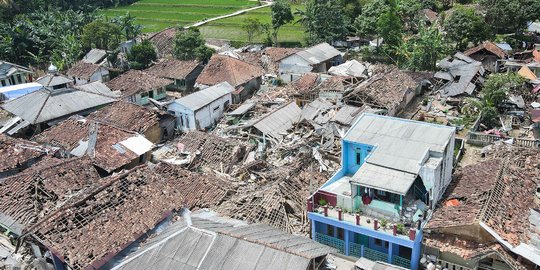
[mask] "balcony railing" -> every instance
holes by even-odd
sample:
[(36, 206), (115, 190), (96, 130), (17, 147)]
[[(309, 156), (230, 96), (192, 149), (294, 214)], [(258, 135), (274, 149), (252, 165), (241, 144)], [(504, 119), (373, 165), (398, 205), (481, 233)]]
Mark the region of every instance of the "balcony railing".
[(333, 237), (329, 236), (319, 233), (315, 233), (315, 240), (318, 242), (331, 247), (338, 249), (340, 253), (344, 254), (345, 252), (345, 243), (343, 240)]

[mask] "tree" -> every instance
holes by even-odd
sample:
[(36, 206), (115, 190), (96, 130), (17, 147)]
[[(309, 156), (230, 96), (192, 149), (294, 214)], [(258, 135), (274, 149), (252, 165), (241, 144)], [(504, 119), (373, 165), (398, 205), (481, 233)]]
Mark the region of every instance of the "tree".
[(276, 0), (271, 8), (272, 27), (273, 31), (272, 34), (274, 45), (278, 47), (278, 33), (280, 28), (284, 25), (294, 20), (294, 17), (292, 13), (290, 5), (287, 0)]
[(308, 43), (311, 44), (323, 42), (331, 42), (342, 38), (348, 34), (349, 30), (347, 29), (348, 19), (344, 13), (343, 7), (339, 1), (327, 0), (310, 0), (306, 5), (306, 11), (297, 11), (297, 13), (300, 17), (299, 22), (305, 27), (308, 34)]
[(258, 19), (249, 17), (245, 19), (244, 19), (242, 27), (242, 29), (246, 32), (248, 41), (250, 43), (252, 42), (254, 37), (262, 32), (262, 25), (260, 21)]
[(123, 33), (126, 40), (131, 40), (133, 39), (142, 33), (142, 26), (138, 24), (135, 23), (135, 17), (131, 16), (132, 15), (128, 12), (127, 11), (126, 15), (120, 16), (115, 17), (111, 19), (111, 23), (114, 23), (119, 26)]
[(488, 39), (491, 35), (489, 26), (485, 22), (484, 18), (476, 14), (474, 9), (457, 5), (454, 9), (450, 16), (445, 20), (443, 25), (446, 32), (448, 40), (454, 43), (457, 50), (462, 50), (466, 48), (469, 42), (476, 44)]
[(527, 22), (537, 20), (540, 16), (540, 1), (536, 0), (479, 0), (479, 4), (486, 14), (485, 18), (488, 25), (492, 27), (493, 32), (497, 34), (504, 34), (511, 33), (520, 34), (526, 26)]
[(177, 59), (182, 60), (192, 60), (197, 59), (202, 61), (206, 61), (212, 56), (213, 50), (205, 46), (205, 42), (197, 28), (190, 28), (186, 30), (180, 29), (178, 30), (174, 40), (174, 55)]
[(424, 71), (432, 71), (436, 70), (436, 64), (438, 60), (447, 54), (448, 49), (442, 41), (442, 37), (437, 26), (435, 25), (428, 27), (423, 23), (421, 21), (419, 28), (419, 33), (411, 37), (404, 42), (402, 44), (397, 50), (398, 58), (398, 65), (402, 68), (415, 71), (419, 70)]
[(121, 41), (122, 31), (120, 27), (116, 24), (108, 22), (103, 19), (98, 19), (84, 26), (82, 35), (81, 37), (83, 45), (86, 49), (93, 48), (108, 50), (113, 50), (117, 48)]
[(130, 52), (127, 56), (129, 63), (130, 67), (136, 69), (144, 69), (148, 67), (151, 63), (157, 59), (157, 55), (155, 50), (152, 44), (149, 40), (145, 40), (140, 43), (133, 46)]
[(395, 53), (395, 49), (401, 45), (402, 39), (402, 34), (403, 28), (399, 15), (398, 17), (397, 3), (393, 0), (389, 0), (388, 3), (389, 3), (388, 8), (377, 20), (377, 30), (380, 36), (383, 38), (385, 51), (392, 57)]
[(378, 28), (377, 24), (378, 18), (388, 10), (388, 6), (385, 0), (372, 0), (364, 6), (362, 13), (355, 19), (354, 23), (354, 27), (358, 35), (364, 37), (372, 38), (378, 36)]

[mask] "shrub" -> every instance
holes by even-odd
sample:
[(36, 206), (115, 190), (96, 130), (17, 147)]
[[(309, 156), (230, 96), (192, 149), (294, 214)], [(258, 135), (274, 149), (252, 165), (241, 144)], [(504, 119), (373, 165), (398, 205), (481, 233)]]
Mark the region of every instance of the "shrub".
[(381, 227), (386, 227), (387, 223), (388, 225), (388, 220), (386, 219), (381, 219), (380, 222)]
[(320, 199), (318, 202), (320, 206), (324, 206), (327, 205), (327, 201), (324, 199)]

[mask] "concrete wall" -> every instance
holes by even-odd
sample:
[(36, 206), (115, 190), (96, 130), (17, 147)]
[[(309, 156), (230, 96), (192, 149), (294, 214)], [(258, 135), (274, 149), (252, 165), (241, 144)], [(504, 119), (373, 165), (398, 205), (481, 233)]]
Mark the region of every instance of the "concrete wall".
[(27, 83), (31, 80), (29, 80), (29, 75), (25, 74), (27, 73), (18, 72), (8, 77), (1, 79), (0, 80), (0, 87), (7, 86), (16, 85), (20, 84)]
[(75, 77), (72, 78), (75, 80), (75, 84), (80, 85), (86, 84), (92, 82), (98, 81), (103, 82), (107, 82), (109, 79), (109, 71), (106, 69), (102, 67), (101, 67), (93, 74), (91, 76), (89, 80), (84, 79)]
[(257, 91), (259, 90), (262, 83), (262, 79), (261, 77), (257, 77), (242, 85), (240, 86), (245, 88), (238, 94), (234, 94), (233, 99), (234, 104), (239, 104), (248, 99)]
[(177, 118), (176, 124), (177, 128), (183, 131), (195, 130), (200, 129), (205, 129), (212, 126), (216, 124), (217, 122), (223, 115), (226, 103), (231, 104), (232, 102), (232, 94), (227, 94), (198, 110), (194, 112), (194, 111), (182, 105), (175, 102), (170, 104), (168, 107), (168, 111), (172, 112)]
[[(141, 105), (145, 105), (150, 103), (148, 99), (148, 97), (150, 97), (156, 100), (159, 100), (164, 98), (167, 96), (165, 87), (163, 87), (157, 90), (150, 90), (145, 93), (149, 94), (143, 97), (142, 93), (139, 93), (132, 96), (126, 98), (127, 101)], [(161, 94), (160, 92), (161, 89)]]
[[(355, 173), (360, 167), (364, 162), (367, 157), (374, 147), (370, 145), (362, 144), (354, 142), (342, 141), (342, 167), (344, 170), (345, 175), (351, 175)], [(362, 160), (360, 165), (356, 163), (356, 153), (360, 153)]]
[(161, 129), (159, 123), (156, 123), (156, 124), (147, 129), (144, 133), (145, 138), (155, 144), (160, 142), (161, 140)]

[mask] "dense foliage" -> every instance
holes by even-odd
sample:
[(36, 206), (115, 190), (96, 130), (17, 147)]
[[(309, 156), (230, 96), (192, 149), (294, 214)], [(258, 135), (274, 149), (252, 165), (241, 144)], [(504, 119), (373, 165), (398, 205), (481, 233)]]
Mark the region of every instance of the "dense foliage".
[(133, 46), (131, 50), (127, 56), (129, 63), (130, 68), (137, 69), (141, 70), (147, 68), (151, 63), (157, 59), (157, 55), (154, 47), (149, 40), (144, 40), (144, 41)]
[(272, 30), (273, 28), (272, 35), (273, 42), (277, 47), (278, 41), (278, 33), (280, 28), (284, 25), (294, 20), (294, 17), (292, 13), (290, 5), (288, 0), (276, 0), (271, 8)]
[(178, 30), (174, 40), (174, 55), (177, 59), (182, 60), (192, 60), (197, 59), (201, 61), (207, 61), (213, 55), (213, 50), (205, 46), (205, 42), (201, 35), (200, 31), (196, 28), (190, 28), (186, 30), (180, 29)]

